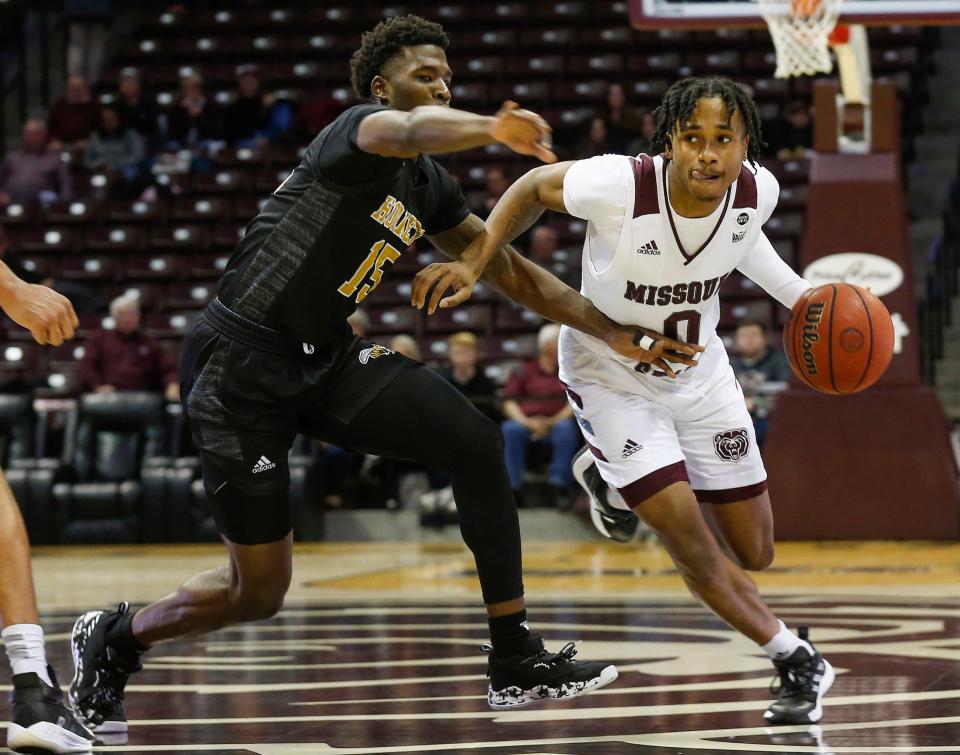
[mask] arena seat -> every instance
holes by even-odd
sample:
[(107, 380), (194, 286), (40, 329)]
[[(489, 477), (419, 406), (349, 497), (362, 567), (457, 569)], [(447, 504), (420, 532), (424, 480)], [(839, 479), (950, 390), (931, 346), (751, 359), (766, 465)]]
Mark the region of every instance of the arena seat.
[(145, 499), (140, 481), (140, 471), (143, 459), (162, 454), (161, 427), (163, 400), (158, 394), (130, 392), (85, 395), (80, 399), (74, 432), (66, 444), (63, 458), (66, 481), (54, 484), (52, 493), (55, 507), (59, 542), (67, 543), (90, 542), (131, 542), (139, 540), (143, 521), (159, 518), (149, 508), (163, 506), (163, 501)]

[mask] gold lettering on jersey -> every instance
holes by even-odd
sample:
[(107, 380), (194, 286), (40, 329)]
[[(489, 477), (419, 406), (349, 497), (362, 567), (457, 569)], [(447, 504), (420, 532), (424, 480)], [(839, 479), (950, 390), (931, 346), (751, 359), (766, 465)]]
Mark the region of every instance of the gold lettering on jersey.
[[(382, 239), (373, 245), (369, 253), (351, 277), (338, 287), (338, 292), (345, 297), (354, 299), (359, 304), (379, 285), (384, 271), (383, 266), (388, 263), (392, 265), (402, 252)], [(363, 283), (369, 278), (369, 282)]]
[(389, 194), (379, 209), (372, 213), (371, 218), (382, 225), (386, 218), (396, 203), (396, 199)]
[(389, 194), (382, 204), (375, 212), (371, 214), (371, 218), (395, 234), (406, 245), (408, 246), (425, 234), (425, 230), (416, 216), (405, 208), (404, 204)]

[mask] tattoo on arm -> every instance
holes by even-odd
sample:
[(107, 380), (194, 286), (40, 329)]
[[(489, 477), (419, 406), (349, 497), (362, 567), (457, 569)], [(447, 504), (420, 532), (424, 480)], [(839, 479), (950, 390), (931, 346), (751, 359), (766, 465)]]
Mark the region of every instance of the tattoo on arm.
[(522, 203), (515, 214), (511, 216), (507, 222), (504, 237), (505, 241), (509, 243), (533, 225), (541, 216), (546, 209), (535, 197)]

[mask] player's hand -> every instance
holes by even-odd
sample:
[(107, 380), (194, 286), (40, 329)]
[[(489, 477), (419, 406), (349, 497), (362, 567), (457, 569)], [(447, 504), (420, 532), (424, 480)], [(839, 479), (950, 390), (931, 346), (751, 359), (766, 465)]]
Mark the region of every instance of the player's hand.
[(521, 108), (514, 101), (505, 101), (496, 115), (494, 123), (490, 131), (492, 137), (517, 153), (536, 157), (546, 163), (557, 163), (557, 156), (552, 150), (552, 129), (542, 117), (535, 113)]
[[(428, 314), (432, 315), (438, 307), (443, 308), (453, 307), (467, 300), (471, 295), (479, 275), (470, 265), (459, 260), (447, 263), (434, 263), (421, 270), (415, 277), (412, 288), (411, 304), (420, 310), (427, 304), (429, 295)], [(454, 292), (449, 296), (443, 297), (450, 288)]]
[(704, 350), (704, 346), (676, 341), (649, 329), (617, 325), (606, 339), (607, 344), (621, 355), (641, 363), (647, 364), (674, 379), (677, 375), (668, 362), (684, 364), (692, 367), (697, 365), (696, 355)]
[(24, 284), (4, 307), (4, 311), (11, 319), (31, 332), (32, 336), (37, 343), (58, 346), (74, 337), (75, 329), (80, 325), (70, 301), (48, 287), (34, 284)]

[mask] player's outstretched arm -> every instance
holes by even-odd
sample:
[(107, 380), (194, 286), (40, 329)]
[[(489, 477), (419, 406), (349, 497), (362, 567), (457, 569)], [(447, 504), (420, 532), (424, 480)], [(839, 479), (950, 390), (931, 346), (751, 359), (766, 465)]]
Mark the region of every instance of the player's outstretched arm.
[(548, 163), (555, 163), (557, 159), (552, 150), (552, 130), (543, 118), (537, 114), (519, 107), (515, 102), (506, 101), (495, 116), (483, 116), (446, 107), (432, 106), (417, 107), (408, 112), (390, 109), (379, 111), (366, 116), (359, 125), (356, 141), (359, 148), (365, 152), (386, 157), (413, 158), (421, 153), (438, 154), (465, 150), (497, 143), (502, 143), (519, 154), (530, 155)]
[[(672, 376), (673, 372), (661, 356), (669, 351), (671, 361), (695, 365), (694, 355), (704, 349), (697, 345), (681, 343), (652, 332), (616, 323), (601, 312), (586, 298), (545, 270), (521, 255), (508, 244), (500, 244), (481, 277), (512, 300), (552, 321), (567, 325), (602, 340), (618, 353), (634, 361), (648, 363)], [(483, 221), (475, 215), (471, 215), (455, 228), (429, 238), (440, 251), (457, 260), (477, 240), (484, 228)], [(413, 301), (415, 306), (422, 307), (430, 291), (421, 272), (414, 284)]]
[[(457, 262), (430, 265), (416, 276), (413, 287), (413, 304), (420, 309), (427, 303), (426, 294), (430, 293), (428, 313), (433, 314), (437, 307), (445, 308), (455, 306), (468, 299), (476, 282), (483, 273), (498, 250), (524, 232), (548, 209), (565, 212), (563, 201), (563, 178), (573, 162), (567, 162), (533, 169), (511, 185), (498, 202), (484, 226), (481, 220), (479, 231), (473, 231), (476, 221), (466, 231), (472, 234), (470, 242), (458, 253)], [(443, 298), (448, 289), (453, 289), (453, 294)], [(460, 241), (461, 233), (452, 243)]]
[(747, 254), (738, 266), (738, 270), (744, 274), (787, 308), (792, 308), (801, 295), (813, 285), (797, 274), (778, 254), (762, 230), (755, 245)]
[(69, 300), (47, 287), (27, 283), (16, 276), (5, 263), (0, 262), (0, 307), (13, 320), (30, 331), (37, 343), (59, 346), (66, 340), (73, 338), (75, 329), (80, 324)]

